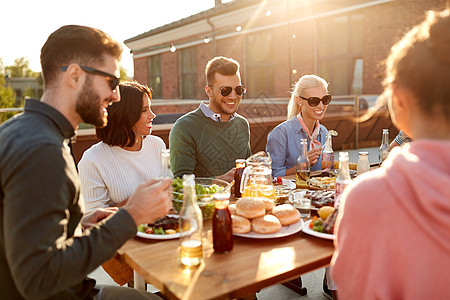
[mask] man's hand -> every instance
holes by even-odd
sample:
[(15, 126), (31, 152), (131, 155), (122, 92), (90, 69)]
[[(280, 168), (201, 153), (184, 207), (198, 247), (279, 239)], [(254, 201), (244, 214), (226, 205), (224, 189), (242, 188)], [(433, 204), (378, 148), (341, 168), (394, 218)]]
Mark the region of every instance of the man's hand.
[(234, 179), (235, 168), (233, 168), (226, 173), (222, 175), (217, 176), (214, 178), (222, 180), (229, 182), (229, 183), (233, 181)]
[(308, 158), (310, 162), (311, 167), (312, 166), (317, 163), (317, 162), (322, 150), (322, 147), (320, 147), (311, 150), (307, 152)]
[(118, 207), (110, 207), (106, 208), (101, 208), (94, 211), (83, 216), (82, 221), (81, 219), (81, 224), (83, 228), (88, 229), (92, 227), (104, 219), (117, 212), (118, 211)]
[(136, 226), (141, 224), (152, 223), (158, 219), (166, 215), (172, 207), (172, 181), (169, 179), (164, 179), (160, 180), (156, 179), (151, 179), (139, 185), (133, 194), (129, 197), (127, 203), (122, 207), (129, 212), (135, 222)]

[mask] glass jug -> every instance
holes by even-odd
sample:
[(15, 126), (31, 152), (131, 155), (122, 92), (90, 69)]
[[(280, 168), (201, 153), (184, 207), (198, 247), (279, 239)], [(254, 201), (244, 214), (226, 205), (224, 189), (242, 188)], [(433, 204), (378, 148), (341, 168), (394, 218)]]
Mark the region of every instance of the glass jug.
[(266, 155), (266, 153), (262, 151), (253, 155), (247, 159), (247, 166), (244, 170), (242, 176), (241, 185), (240, 189), (243, 197), (262, 197), (270, 199), (276, 202), (276, 194), (271, 173), (271, 160), (270, 155)]

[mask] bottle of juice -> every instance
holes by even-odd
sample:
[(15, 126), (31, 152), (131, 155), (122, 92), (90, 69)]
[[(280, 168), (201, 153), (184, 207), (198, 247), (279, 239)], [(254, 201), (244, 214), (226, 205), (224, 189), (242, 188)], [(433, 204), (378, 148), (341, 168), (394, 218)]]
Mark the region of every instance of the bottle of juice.
[(342, 193), (348, 184), (349, 185), (352, 181), (350, 176), (349, 167), (349, 156), (348, 152), (340, 152), (339, 155), (339, 170), (338, 174), (336, 178), (335, 187), (335, 200), (334, 207), (338, 209), (340, 202), (340, 197)]
[(242, 177), (243, 172), (246, 166), (246, 160), (244, 159), (237, 159), (236, 162), (236, 167), (234, 175), (235, 184), (234, 185), (235, 198), (241, 198), (242, 195), (240, 190)]
[(214, 195), (215, 208), (212, 219), (213, 231), (213, 247), (215, 252), (223, 253), (227, 253), (233, 249), (233, 240), (232, 223), (231, 214), (228, 208), (229, 202), (229, 194), (225, 193), (219, 193)]
[(189, 266), (195, 266), (201, 263), (203, 256), (202, 238), (203, 230), (203, 218), (202, 213), (197, 203), (195, 185), (195, 176), (192, 174), (185, 174), (183, 177), (183, 204), (179, 216), (180, 247), (180, 261), (182, 265)]
[(301, 139), (301, 143), (300, 154), (297, 160), (296, 175), (296, 188), (299, 189), (308, 189), (310, 185), (310, 162), (308, 158), (307, 151), (307, 139)]

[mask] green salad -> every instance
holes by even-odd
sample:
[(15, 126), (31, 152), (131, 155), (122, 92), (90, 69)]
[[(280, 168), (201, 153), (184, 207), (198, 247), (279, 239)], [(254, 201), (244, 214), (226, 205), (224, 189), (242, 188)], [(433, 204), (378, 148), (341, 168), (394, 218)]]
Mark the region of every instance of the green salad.
[[(195, 186), (196, 191), (197, 199), (199, 206), (202, 211), (204, 218), (210, 218), (214, 211), (214, 202), (210, 201), (211, 199), (211, 195), (221, 191), (224, 187), (220, 186), (216, 184), (207, 185), (196, 183)], [(183, 183), (181, 178), (175, 178), (172, 183), (173, 191), (173, 205), (174, 209), (178, 212), (180, 211), (183, 203)]]

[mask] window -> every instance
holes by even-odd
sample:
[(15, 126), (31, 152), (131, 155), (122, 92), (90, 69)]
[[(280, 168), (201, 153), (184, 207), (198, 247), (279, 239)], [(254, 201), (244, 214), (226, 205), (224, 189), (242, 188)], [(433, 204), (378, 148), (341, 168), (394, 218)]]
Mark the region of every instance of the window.
[(162, 86), (161, 65), (161, 55), (154, 55), (156, 56), (149, 57), (148, 60), (148, 84), (149, 86), (152, 90), (152, 97), (155, 98), (162, 98)]
[(317, 41), (318, 55), (318, 74), (326, 79), (330, 84), (330, 91), (336, 95), (361, 94), (363, 86), (362, 74), (363, 70), (362, 48), (363, 44), (363, 17), (358, 15), (353, 16), (342, 16), (319, 22), (318, 27), (318, 37)]
[(192, 48), (188, 48), (180, 50), (180, 83), (181, 99), (195, 99), (197, 92), (197, 80), (196, 57), (196, 52), (194, 47), (190, 47)]
[(274, 71), (273, 48), (272, 32), (268, 31), (251, 34), (246, 37), (246, 82), (243, 84), (248, 88), (246, 96), (250, 98), (256, 98), (262, 95), (269, 96), (269, 97), (274, 95)]

